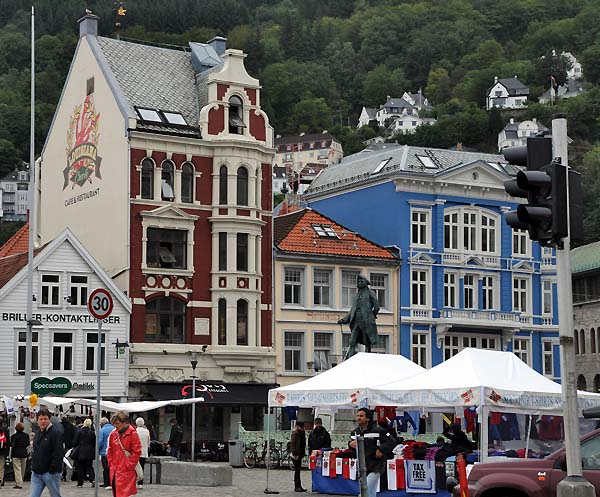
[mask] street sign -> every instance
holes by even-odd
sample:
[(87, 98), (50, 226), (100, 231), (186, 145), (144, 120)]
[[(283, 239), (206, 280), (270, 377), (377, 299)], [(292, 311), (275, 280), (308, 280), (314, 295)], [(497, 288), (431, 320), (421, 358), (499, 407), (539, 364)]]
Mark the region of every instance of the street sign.
[(99, 320), (103, 320), (109, 317), (113, 310), (113, 300), (111, 295), (107, 290), (100, 288), (92, 292), (88, 300), (88, 309), (92, 316)]
[(70, 380), (64, 377), (58, 377), (51, 379), (44, 377), (36, 377), (31, 382), (31, 392), (39, 396), (49, 395), (56, 396), (63, 396), (72, 390), (72, 384)]

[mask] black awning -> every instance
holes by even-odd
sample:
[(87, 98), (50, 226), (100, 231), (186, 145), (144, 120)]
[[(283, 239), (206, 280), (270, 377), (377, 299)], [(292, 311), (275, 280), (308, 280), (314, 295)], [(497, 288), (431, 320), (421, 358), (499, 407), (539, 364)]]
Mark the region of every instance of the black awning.
[(600, 407), (596, 406), (598, 407), (593, 407), (587, 408), (583, 410), (583, 417), (586, 418), (590, 418), (595, 419), (600, 418)]
[[(243, 383), (220, 383), (196, 382), (196, 397), (204, 397), (204, 404), (227, 406), (250, 405), (267, 405), (269, 389), (275, 388), (279, 385), (273, 384)], [(140, 385), (143, 400), (167, 400), (187, 398), (193, 398), (192, 382), (185, 383), (144, 383)]]

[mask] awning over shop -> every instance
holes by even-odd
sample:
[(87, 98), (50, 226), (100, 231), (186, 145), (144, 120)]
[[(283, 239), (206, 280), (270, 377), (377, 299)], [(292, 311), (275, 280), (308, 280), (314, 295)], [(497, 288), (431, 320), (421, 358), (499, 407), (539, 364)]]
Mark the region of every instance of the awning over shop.
[[(278, 386), (271, 384), (247, 383), (224, 383), (196, 382), (196, 397), (203, 397), (205, 405), (235, 406), (244, 405), (267, 405), (269, 390)], [(144, 399), (160, 400), (179, 398), (188, 399), (192, 398), (193, 394), (191, 381), (184, 383), (144, 383), (139, 386)]]

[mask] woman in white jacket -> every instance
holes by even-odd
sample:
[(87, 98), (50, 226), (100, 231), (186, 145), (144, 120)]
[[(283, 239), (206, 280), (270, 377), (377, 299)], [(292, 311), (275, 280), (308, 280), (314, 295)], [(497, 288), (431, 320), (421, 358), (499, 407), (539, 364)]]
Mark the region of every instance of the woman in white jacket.
[[(149, 430), (145, 426), (145, 422), (143, 418), (139, 417), (136, 419), (137, 433), (141, 442), (141, 455), (139, 461), (143, 469), (144, 469), (146, 458), (148, 458), (148, 454), (150, 442), (150, 434)], [(143, 479), (138, 482), (138, 488), (143, 487)]]

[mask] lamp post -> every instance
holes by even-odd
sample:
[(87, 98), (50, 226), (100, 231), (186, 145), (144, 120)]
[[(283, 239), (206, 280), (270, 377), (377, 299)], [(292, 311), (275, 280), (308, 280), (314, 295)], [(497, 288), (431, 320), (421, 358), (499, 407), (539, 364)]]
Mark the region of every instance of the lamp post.
[[(194, 463), (195, 459), (196, 419), (196, 404), (194, 401), (192, 404), (192, 423), (191, 446), (191, 461)], [(198, 362), (197, 358), (198, 356), (196, 351), (191, 352), (191, 364), (193, 373), (192, 376), (192, 399), (195, 399), (196, 393), (195, 387), (196, 385), (196, 373), (195, 373)]]

